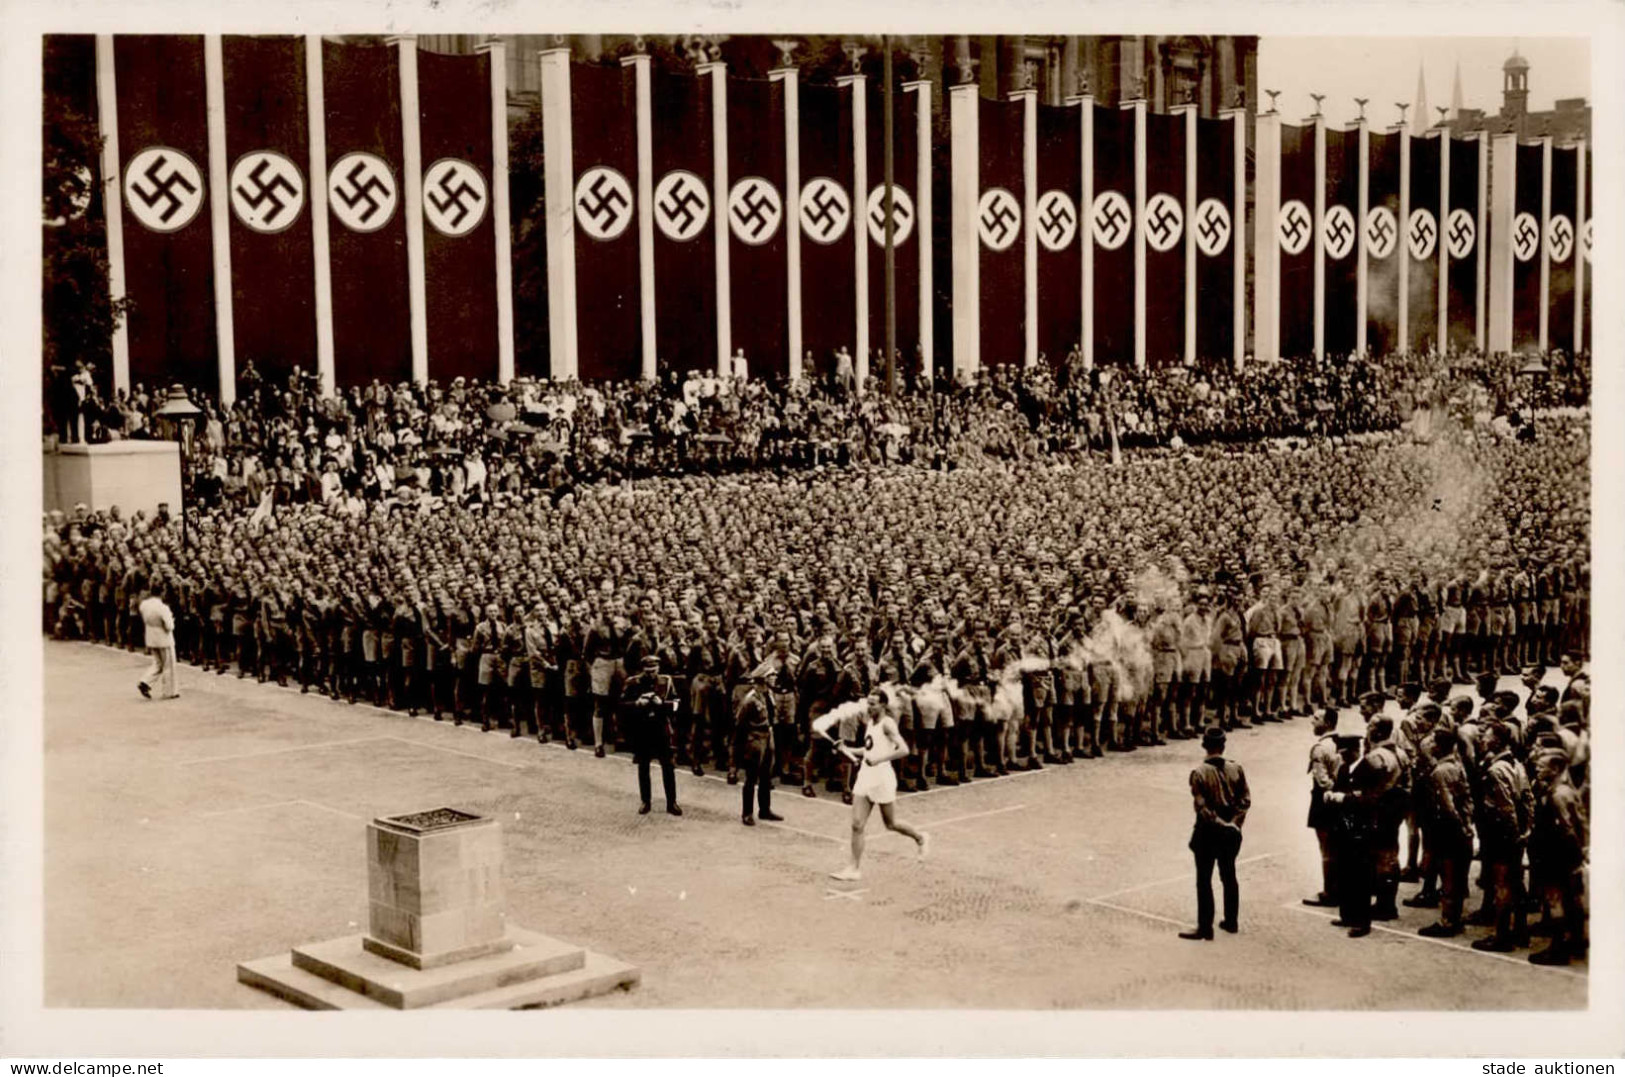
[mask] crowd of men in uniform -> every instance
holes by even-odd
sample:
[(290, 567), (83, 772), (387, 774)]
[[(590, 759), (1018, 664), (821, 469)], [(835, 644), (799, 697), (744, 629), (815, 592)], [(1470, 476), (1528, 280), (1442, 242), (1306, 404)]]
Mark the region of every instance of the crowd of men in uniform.
[[(1329, 709), (1316, 719), (1316, 740), (1310, 752), (1311, 808), (1308, 821), (1321, 843), (1323, 889), (1304, 903), (1338, 908), (1334, 923), (1356, 938), (1370, 934), (1373, 922), (1398, 920), (1400, 883), (1420, 884), (1403, 905), (1439, 910), (1438, 920), (1418, 932), (1437, 939), (1461, 935), (1469, 925), (1490, 928), (1471, 944), (1475, 949), (1504, 953), (1531, 946), (1531, 935), (1549, 935), (1550, 945), (1528, 956), (1535, 964), (1564, 966), (1587, 950), (1585, 887), (1588, 858), (1590, 679), (1574, 656), (1565, 656), (1558, 671), (1536, 664), (1523, 669), (1521, 686), (1501, 688), (1494, 672), (1478, 677), (1473, 693), (1455, 693), (1449, 680), (1402, 685), (1396, 699), (1371, 691), (1360, 700), (1359, 718)], [(1480, 905), (1469, 912), (1473, 860), (1479, 860)]]
[[(1481, 378), (1429, 428), (1181, 444), (1177, 435), (1125, 455), (1052, 450), (1047, 376), (997, 376), (940, 408), (933, 460), (891, 450), (847, 452), (842, 467), (704, 474), (683, 465), (628, 483), (626, 423), (658, 417), (657, 389), (551, 390), (493, 414), (489, 386), (369, 391), (322, 399), (297, 377), (286, 394), (259, 389), (196, 437), (185, 517), (82, 511), (46, 518), (44, 627), (58, 635), (140, 646), (139, 602), (156, 593), (172, 608), (180, 658), (211, 670), (609, 753), (627, 743), (641, 756), (746, 778), (743, 818), (773, 781), (850, 796), (852, 773), (813, 722), (883, 685), (914, 751), (902, 765), (901, 787), (918, 789), (1088, 758), (1368, 701), (1367, 751), (1323, 740), (1316, 826), (1333, 861), (1377, 866), (1328, 881), (1323, 899), (1358, 902), (1368, 878), (1377, 919), (1391, 908), (1388, 824), (1403, 800), (1441, 904), (1441, 930), (1457, 930), (1461, 841), (1448, 820), (1472, 819), (1498, 919), (1494, 946), (1520, 944), (1524, 897), (1564, 876), (1542, 835), (1569, 819), (1585, 768), (1546, 778), (1553, 739), (1584, 738), (1585, 694), (1542, 713), (1489, 696), (1459, 715), (1460, 696), (1406, 711), (1390, 743), (1372, 703), (1406, 687), (1585, 660), (1589, 652), (1589, 417), (1546, 413), (1535, 424), (1474, 413), (1498, 381)], [(702, 428), (795, 395), (701, 377), (675, 390)], [(494, 449), (491, 466), (461, 483), (414, 480), (382, 462), (426, 451), (439, 444)], [(838, 387), (800, 398), (831, 429), (855, 414), (882, 440), (905, 423), (872, 395), (857, 403)], [(259, 468), (259, 484), (207, 481), (221, 455), (295, 455), (302, 475), (332, 464), (345, 474), (300, 487), (289, 459)], [(509, 454), (519, 420), (534, 407), (551, 408), (576, 433), (542, 471), (541, 435)], [(1508, 782), (1521, 813), (1510, 830), (1493, 825)], [(1560, 884), (1564, 953), (1583, 939)], [(1450, 759), (1459, 760), (1473, 807), (1459, 793)], [(1007, 452), (1018, 435), (1050, 449)], [(1506, 778), (1508, 753), (1527, 783)], [(1522, 883), (1523, 855), (1541, 867)]]

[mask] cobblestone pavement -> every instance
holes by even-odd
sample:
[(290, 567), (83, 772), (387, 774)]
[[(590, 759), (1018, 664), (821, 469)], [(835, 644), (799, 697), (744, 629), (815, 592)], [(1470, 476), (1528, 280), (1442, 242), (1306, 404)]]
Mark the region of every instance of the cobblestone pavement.
[(934, 835), (928, 861), (873, 819), (863, 881), (841, 885), (826, 877), (844, 858), (850, 812), (832, 795), (810, 802), (788, 788), (774, 797), (784, 824), (739, 825), (740, 788), (679, 772), (684, 818), (639, 814), (631, 761), (420, 719), (181, 667), (178, 701), (143, 702), (134, 689), (146, 657), (86, 644), (45, 644), (45, 1005), (79, 1007), (283, 1008), (283, 1002), (235, 982), (235, 963), (366, 928), (365, 819), (446, 805), (495, 815), (503, 824), (510, 920), (641, 965), (641, 986), (584, 1005), (615, 1007), (1530, 1010), (1586, 1007), (1586, 966), (1553, 970), (1467, 948), (1471, 938), (1429, 941), (1414, 934), (1434, 914), (1413, 909), (1364, 940), (1351, 940), (1299, 901), (1317, 887), (1318, 857), (1306, 820), (1310, 732), (1304, 720), (1233, 735), (1227, 754), (1245, 764), (1255, 799), (1240, 860), (1241, 934), (1193, 944), (1175, 935), (1194, 918), (1187, 773), (1201, 755), (1194, 741), (903, 797), (898, 813)]

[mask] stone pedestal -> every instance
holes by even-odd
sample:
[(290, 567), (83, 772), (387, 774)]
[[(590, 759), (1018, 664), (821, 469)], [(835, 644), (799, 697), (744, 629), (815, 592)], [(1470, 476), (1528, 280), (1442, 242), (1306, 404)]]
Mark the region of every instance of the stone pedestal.
[(520, 1008), (553, 1005), (636, 984), (640, 970), (613, 959), (506, 923), (500, 829), (496, 820), (449, 808), (375, 819), (367, 828), (369, 932), (297, 947), (291, 953), (239, 964), (238, 981), (275, 993), (307, 1009)]

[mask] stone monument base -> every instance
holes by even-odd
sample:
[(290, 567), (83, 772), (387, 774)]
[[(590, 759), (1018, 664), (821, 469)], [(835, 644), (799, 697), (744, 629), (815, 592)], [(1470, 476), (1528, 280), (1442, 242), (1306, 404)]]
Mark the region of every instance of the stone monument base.
[(447, 807), (372, 820), (366, 831), (370, 932), (297, 947), (287, 954), (238, 964), (237, 979), (309, 1009), (533, 1008), (579, 1000), (638, 984), (641, 972), (633, 965), (506, 923), (500, 829), (495, 819)]
[(237, 965), (238, 982), (265, 990), (306, 1009), (514, 1009), (553, 1006), (636, 986), (642, 976), (638, 967), (525, 929), (510, 928), (503, 951), (430, 969), (417, 969), (371, 952), (359, 934), (294, 948), (293, 952)]

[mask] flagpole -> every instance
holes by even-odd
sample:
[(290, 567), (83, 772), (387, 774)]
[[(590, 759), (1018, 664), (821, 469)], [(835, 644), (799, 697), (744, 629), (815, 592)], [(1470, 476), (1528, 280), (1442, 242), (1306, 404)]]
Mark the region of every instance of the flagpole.
[[(885, 198), (885, 335), (887, 396), (896, 396), (896, 309), (894, 193), (894, 101), (892, 45), (890, 35), (883, 35), (883, 163)], [(865, 227), (857, 237), (861, 244)]]

